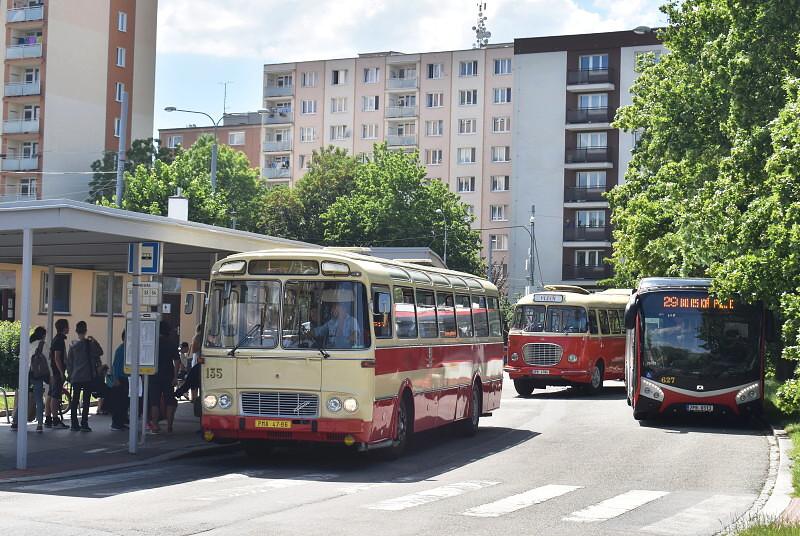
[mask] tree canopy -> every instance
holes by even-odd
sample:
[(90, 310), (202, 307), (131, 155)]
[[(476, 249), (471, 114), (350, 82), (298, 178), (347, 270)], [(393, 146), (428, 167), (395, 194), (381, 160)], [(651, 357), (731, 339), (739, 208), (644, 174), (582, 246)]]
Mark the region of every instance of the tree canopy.
[[(100, 159), (94, 161), (90, 166), (94, 174), (89, 184), (90, 189), (87, 201), (93, 203), (103, 198), (110, 198), (115, 195), (116, 183), (117, 153), (112, 151), (105, 151)], [(176, 150), (161, 146), (159, 141), (152, 138), (133, 140), (131, 146), (126, 152), (125, 171), (134, 171), (139, 165), (143, 165), (149, 169), (154, 166), (156, 159), (169, 164), (175, 158)]]

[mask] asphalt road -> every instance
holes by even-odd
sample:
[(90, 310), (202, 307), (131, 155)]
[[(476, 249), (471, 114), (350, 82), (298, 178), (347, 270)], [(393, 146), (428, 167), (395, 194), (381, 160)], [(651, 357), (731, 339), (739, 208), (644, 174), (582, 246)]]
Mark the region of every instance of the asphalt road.
[(482, 419), (480, 433), (472, 439), (456, 438), (450, 429), (419, 435), (413, 450), (397, 462), (381, 462), (337, 448), (307, 448), (280, 451), (258, 464), (238, 452), (71, 479), (10, 485), (0, 488), (0, 516), (5, 534), (116, 534), (238, 534), (360, 535), (365, 534), (543, 534), (547, 535), (714, 534), (752, 506), (767, 476), (769, 451), (763, 429), (700, 421), (669, 422), (643, 426), (633, 420), (620, 385), (608, 381), (605, 393), (592, 398), (562, 387), (536, 392), (531, 399), (520, 399), (507, 382), (501, 407), (491, 418)]

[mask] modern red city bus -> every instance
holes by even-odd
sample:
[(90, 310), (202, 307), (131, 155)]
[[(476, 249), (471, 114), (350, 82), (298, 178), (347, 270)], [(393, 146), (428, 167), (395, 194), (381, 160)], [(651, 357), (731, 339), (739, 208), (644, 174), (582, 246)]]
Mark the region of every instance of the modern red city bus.
[(591, 392), (600, 392), (604, 380), (621, 380), (623, 376), (625, 337), (622, 323), (625, 305), (630, 295), (630, 290), (613, 289), (592, 293), (578, 286), (546, 286), (544, 291), (525, 296), (515, 306), (514, 320), (508, 336), (508, 362), (504, 369), (513, 381), (517, 392), (522, 396), (530, 396), (534, 389), (554, 385), (571, 385), (580, 386)]
[(627, 330), (626, 359), (626, 387), (628, 403), (633, 407), (633, 416), (637, 421), (678, 414), (749, 415), (761, 412), (764, 390), (764, 354), (768, 320), (767, 313), (762, 305), (740, 303), (735, 300), (720, 300), (709, 294), (710, 280), (681, 278), (644, 278), (631, 298), (625, 312), (625, 326)]

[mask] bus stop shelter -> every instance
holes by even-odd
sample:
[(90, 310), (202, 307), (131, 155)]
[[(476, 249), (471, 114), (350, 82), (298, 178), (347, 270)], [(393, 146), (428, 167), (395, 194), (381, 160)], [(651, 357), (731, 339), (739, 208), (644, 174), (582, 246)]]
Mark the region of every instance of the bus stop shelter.
[[(26, 385), (30, 345), (32, 266), (36, 265), (49, 267), (48, 315), (47, 322), (48, 337), (52, 337), (53, 311), (53, 277), (55, 267), (113, 273), (127, 273), (129, 243), (160, 242), (163, 246), (163, 276), (204, 280), (209, 278), (210, 268), (217, 259), (234, 253), (288, 247), (317, 248), (311, 244), (175, 219), (98, 206), (70, 200), (43, 200), (0, 204), (0, 262), (22, 265), (19, 319), (21, 323), (19, 385)], [(21, 426), (17, 438), (16, 469), (25, 469), (27, 465), (27, 427)], [(21, 416), (26, 415), (27, 397), (22, 395), (17, 402)], [(113, 314), (109, 314), (109, 342), (111, 338)], [(109, 313), (112, 309), (110, 302), (113, 292), (109, 291)], [(110, 288), (114, 277), (108, 277)]]

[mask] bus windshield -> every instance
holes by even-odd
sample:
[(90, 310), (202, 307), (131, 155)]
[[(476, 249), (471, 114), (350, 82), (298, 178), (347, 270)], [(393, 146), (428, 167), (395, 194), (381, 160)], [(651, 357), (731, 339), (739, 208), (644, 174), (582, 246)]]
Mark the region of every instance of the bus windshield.
[(212, 348), (232, 348), (238, 344), (241, 348), (273, 348), (277, 346), (279, 325), (280, 297), (280, 283), (276, 281), (240, 281), (216, 281), (211, 288), (206, 326), (206, 346)]
[(586, 333), (588, 329), (588, 323), (586, 309), (582, 307), (569, 306), (519, 305), (516, 309), (512, 328), (528, 332), (575, 333)]
[(721, 303), (702, 292), (683, 292), (668, 293), (647, 293), (641, 297), (641, 311), (644, 324), (643, 343), (643, 372), (646, 377), (657, 378), (662, 376), (685, 377), (699, 379), (747, 381), (758, 378), (760, 371), (760, 350), (761, 316), (759, 307), (735, 303), (731, 301)]

